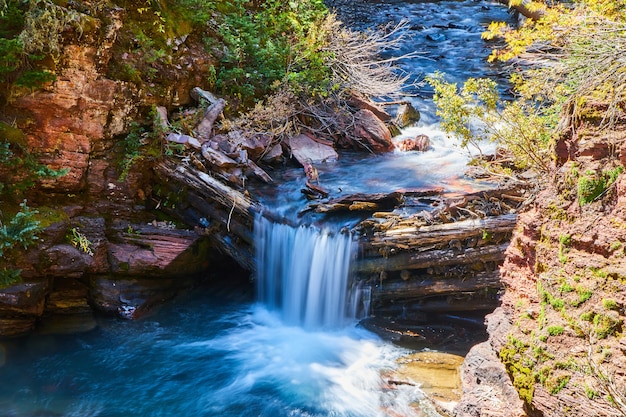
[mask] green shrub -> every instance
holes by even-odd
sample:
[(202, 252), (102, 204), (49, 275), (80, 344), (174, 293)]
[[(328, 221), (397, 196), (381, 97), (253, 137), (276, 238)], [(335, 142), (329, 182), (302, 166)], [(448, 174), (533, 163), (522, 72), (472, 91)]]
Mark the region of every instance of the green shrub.
[(38, 240), (37, 233), (40, 231), (39, 222), (33, 218), (38, 212), (29, 208), (24, 200), (20, 205), (20, 210), (9, 220), (8, 224), (4, 224), (0, 219), (0, 257), (8, 257), (11, 251), (18, 247), (22, 247), (25, 249), (30, 245)]
[(70, 243), (75, 247), (81, 251), (91, 256), (95, 255), (94, 254), (93, 249), (93, 243), (77, 228), (75, 227), (70, 229), (70, 231), (67, 236)]
[(607, 337), (615, 334), (621, 330), (622, 326), (622, 322), (619, 317), (613, 313), (614, 314), (609, 313), (605, 314), (599, 314), (595, 315), (593, 320), (595, 336), (599, 339), (603, 339)]
[(494, 142), (514, 155), (514, 163), (517, 168), (524, 169), (530, 168), (543, 172), (548, 172), (550, 164), (549, 148), (551, 132), (555, 125), (553, 117), (544, 114), (535, 103), (522, 97), (512, 102), (504, 102), (500, 98), (496, 84), (493, 80), (469, 78), (461, 88), (444, 80), (443, 74), (439, 73), (427, 78), (427, 82), (435, 89), (434, 100), (437, 106), (437, 115), (442, 118), (441, 126), (447, 133), (459, 138), (462, 147), (474, 146), (481, 152), (480, 145), (483, 140)]
[(21, 270), (8, 268), (2, 268), (0, 271), (0, 290), (7, 288), (22, 282), (21, 274)]
[(603, 171), (600, 175), (591, 171), (586, 171), (584, 175), (579, 178), (577, 188), (579, 205), (582, 206), (590, 203), (594, 201), (604, 194), (609, 187), (616, 181), (619, 175), (623, 172), (623, 166), (619, 166), (613, 169)]

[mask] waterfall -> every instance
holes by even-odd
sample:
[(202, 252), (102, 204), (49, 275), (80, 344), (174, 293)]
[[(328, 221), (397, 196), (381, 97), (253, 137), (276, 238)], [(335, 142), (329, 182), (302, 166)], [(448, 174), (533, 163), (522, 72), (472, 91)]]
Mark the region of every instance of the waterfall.
[(257, 286), (259, 300), (267, 305), (270, 309), (279, 311), (285, 324), (298, 325), (308, 328), (337, 328), (355, 319), (364, 309), (359, 297), (364, 292), (356, 288), (350, 288), (349, 276), (350, 262), (354, 252), (351, 235), (319, 229), (309, 226), (293, 227), (289, 225), (275, 223), (262, 216), (257, 216), (255, 223), (255, 242), (257, 266)]

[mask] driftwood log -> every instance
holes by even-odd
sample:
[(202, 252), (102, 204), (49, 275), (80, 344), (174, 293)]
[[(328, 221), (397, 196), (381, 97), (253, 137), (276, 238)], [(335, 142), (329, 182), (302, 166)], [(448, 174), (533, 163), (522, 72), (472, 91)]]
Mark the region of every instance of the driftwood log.
[(494, 217), (472, 219), (456, 222), (431, 225), (403, 227), (392, 228), (373, 237), (364, 245), (363, 249), (368, 250), (367, 246), (378, 247), (384, 246), (404, 249), (408, 247), (415, 249), (434, 244), (440, 244), (454, 240), (463, 240), (474, 237), (488, 238), (496, 234), (511, 232), (516, 223), (517, 215), (513, 213)]
[(227, 103), (224, 99), (216, 99), (218, 100), (209, 106), (204, 114), (203, 118), (196, 128), (197, 135), (202, 138), (207, 139), (211, 137), (212, 133), (213, 125), (217, 119), (222, 113), (225, 108)]
[(319, 213), (327, 213), (343, 211), (369, 211), (390, 210), (400, 205), (403, 201), (405, 197), (415, 197), (432, 196), (442, 193), (444, 189), (438, 188), (423, 190), (400, 190), (387, 193), (360, 193), (348, 195), (322, 202), (310, 204), (302, 213), (312, 210)]
[(261, 211), (261, 206), (252, 200), (245, 194), (227, 185), (205, 173), (189, 165), (179, 164), (170, 160), (165, 160), (155, 166), (155, 172), (162, 182), (170, 188), (171, 192), (178, 193), (184, 198), (183, 202), (168, 210), (191, 225), (205, 229), (206, 234), (210, 236), (221, 249), (244, 268), (251, 271), (255, 270), (253, 251), (253, 226), (255, 214)]
[(378, 256), (357, 260), (354, 266), (355, 272), (366, 272), (397, 271), (428, 268), (435, 266), (446, 266), (464, 264), (468, 264), (476, 262), (501, 261), (503, 258), (503, 253), (509, 243), (500, 245), (492, 245), (476, 248), (452, 248), (445, 250), (425, 250), (419, 253), (419, 247), (414, 248), (417, 251), (408, 250), (395, 255), (387, 255), (379, 254)]

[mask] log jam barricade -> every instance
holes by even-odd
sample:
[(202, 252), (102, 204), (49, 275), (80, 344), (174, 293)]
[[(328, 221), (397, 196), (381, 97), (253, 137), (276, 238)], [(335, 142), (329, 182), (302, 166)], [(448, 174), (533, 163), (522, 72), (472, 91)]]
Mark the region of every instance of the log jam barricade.
[[(526, 198), (523, 191), (513, 187), (501, 187), (497, 189), (447, 197), (440, 190), (404, 193), (395, 191), (386, 196), (361, 194), (334, 200), (313, 202), (309, 208), (330, 216), (337, 210), (364, 210), (370, 215), (352, 230), (358, 242), (358, 255), (351, 268), (354, 278), (371, 289), (371, 307), (373, 314), (395, 316), (433, 312), (473, 311), (492, 309), (498, 304), (498, 294), (501, 289), (498, 267), (502, 260), (517, 218), (516, 210)], [(255, 272), (253, 220), (257, 214), (271, 215), (245, 191), (241, 191), (196, 168), (192, 165), (173, 160), (164, 160), (154, 168), (161, 185), (177, 196), (175, 206), (161, 207), (211, 238), (219, 249), (250, 271)], [(394, 200), (396, 209), (411, 198), (419, 198), (432, 203), (433, 210), (401, 215), (388, 204)]]

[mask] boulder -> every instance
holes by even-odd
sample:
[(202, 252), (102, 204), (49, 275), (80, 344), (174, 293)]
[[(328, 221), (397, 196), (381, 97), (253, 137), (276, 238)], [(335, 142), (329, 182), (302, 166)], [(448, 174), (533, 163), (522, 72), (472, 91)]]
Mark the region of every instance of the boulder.
[(423, 152), (427, 150), (430, 146), (430, 138), (426, 135), (421, 134), (413, 138), (407, 138), (402, 140), (396, 144), (396, 148), (402, 151), (416, 151)]
[(283, 159), (283, 153), (282, 146), (278, 143), (268, 148), (270, 149), (263, 155), (261, 159), (264, 163), (271, 164), (275, 164), (280, 163)]
[(173, 297), (182, 286), (182, 282), (176, 279), (153, 278), (139, 279), (124, 279), (105, 276), (103, 277), (93, 277), (90, 281), (90, 287), (92, 302), (98, 310), (127, 319), (136, 319), (149, 312), (151, 308)]
[(375, 103), (360, 94), (356, 92), (352, 92), (350, 96), (347, 100), (347, 103), (351, 106), (359, 110), (366, 109), (372, 111), (381, 121), (387, 122), (391, 120), (391, 115), (388, 113)]
[(216, 135), (211, 138), (208, 143), (211, 148), (215, 150), (219, 151), (231, 158), (235, 158), (238, 156), (238, 152), (236, 144), (231, 141), (229, 135), (219, 134), (221, 135)]
[(83, 275), (92, 260), (91, 256), (86, 253), (82, 252), (77, 248), (69, 244), (58, 244), (49, 248), (42, 253), (42, 264), (49, 265), (45, 270), (46, 275), (54, 277), (79, 277)]
[(500, 361), (489, 342), (483, 342), (473, 347), (467, 355), (461, 370), (461, 375), (463, 390), (463, 395), (461, 400), (454, 409), (454, 417), (476, 417), (498, 415), (510, 417), (522, 417), (527, 415), (523, 409), (523, 403), (512, 384), (504, 366)]
[(231, 131), (228, 135), (230, 142), (234, 144), (234, 146), (240, 150), (245, 150), (247, 153), (249, 158), (255, 161), (261, 157), (270, 141), (268, 137), (261, 135), (248, 136), (239, 131)]
[(0, 337), (15, 337), (27, 334), (35, 327), (36, 323), (43, 313), (46, 295), (48, 291), (48, 281), (40, 281), (38, 282), (27, 282), (11, 286), (0, 291)]
[(331, 161), (338, 159), (338, 155), (332, 146), (321, 143), (304, 134), (299, 135), (288, 139), (288, 145), (291, 151), (292, 156), (301, 164), (312, 163)]
[(416, 123), (420, 120), (420, 114), (418, 110), (414, 108), (411, 103), (407, 102), (402, 104), (399, 106), (394, 120), (395, 124), (402, 128), (412, 125)]
[(379, 153), (393, 150), (394, 146), (391, 140), (391, 133), (388, 127), (371, 111), (363, 108), (354, 114), (354, 140), (362, 147), (372, 152)]

